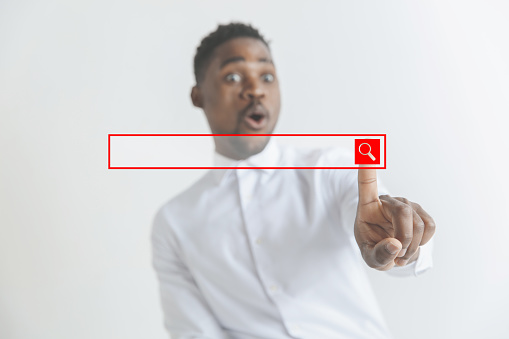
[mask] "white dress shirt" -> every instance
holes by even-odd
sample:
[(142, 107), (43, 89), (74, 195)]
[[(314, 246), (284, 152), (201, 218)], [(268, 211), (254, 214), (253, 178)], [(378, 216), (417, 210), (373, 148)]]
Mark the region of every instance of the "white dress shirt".
[[(357, 338), (361, 339), (392, 338), (379, 308), (365, 272), (366, 265), (355, 240), (353, 231), (358, 197), (357, 170), (295, 169), (212, 169), (188, 189), (163, 205), (154, 219), (152, 234), (153, 264), (158, 277), (163, 310), (165, 327), (173, 339), (207, 338), (264, 339), (302, 338), (317, 339)], [(314, 166), (333, 167), (339, 157), (347, 156), (343, 151), (333, 148), (305, 150), (280, 145), (272, 138), (262, 152), (242, 161), (236, 161), (214, 153), (215, 167), (297, 167)], [(432, 240), (422, 247), (418, 260), (404, 267), (395, 267), (382, 275), (417, 276), (432, 267)], [(379, 180), (379, 194), (387, 194)]]

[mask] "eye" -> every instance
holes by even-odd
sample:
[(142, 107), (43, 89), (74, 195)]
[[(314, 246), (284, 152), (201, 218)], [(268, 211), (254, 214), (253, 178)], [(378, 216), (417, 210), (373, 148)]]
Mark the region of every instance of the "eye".
[(268, 73), (266, 75), (265, 73), (262, 77), (265, 82), (273, 82), (274, 80), (274, 76), (272, 74)]
[(235, 73), (231, 73), (225, 76), (225, 80), (228, 82), (240, 82), (241, 80), (241, 78), (239, 74)]

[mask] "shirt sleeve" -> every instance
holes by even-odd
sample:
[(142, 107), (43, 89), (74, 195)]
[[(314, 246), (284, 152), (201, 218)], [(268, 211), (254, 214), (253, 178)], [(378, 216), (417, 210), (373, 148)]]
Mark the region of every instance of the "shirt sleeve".
[[(332, 185), (334, 197), (338, 202), (340, 210), (340, 222), (348, 236), (354, 237), (354, 225), (358, 200), (358, 170), (335, 170), (338, 171), (346, 171), (342, 173), (338, 172), (332, 172)], [(433, 238), (424, 245), (420, 246), (420, 253), (418, 259), (410, 264), (402, 267), (396, 266), (385, 272), (389, 275), (397, 277), (419, 276), (433, 267), (432, 255), (434, 242)], [(382, 182), (377, 173), (378, 195), (390, 195), (390, 193)]]
[(228, 339), (211, 310), (194, 280), (182, 257), (179, 245), (169, 226), (163, 210), (160, 210), (154, 219), (151, 237), (152, 249), (152, 263), (157, 275), (164, 318), (164, 325), (169, 334), (171, 339)]

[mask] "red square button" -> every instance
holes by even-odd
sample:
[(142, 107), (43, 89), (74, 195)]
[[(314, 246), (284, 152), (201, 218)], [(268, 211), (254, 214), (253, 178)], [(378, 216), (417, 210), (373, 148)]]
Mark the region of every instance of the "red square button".
[(355, 139), (355, 164), (380, 164), (380, 139)]

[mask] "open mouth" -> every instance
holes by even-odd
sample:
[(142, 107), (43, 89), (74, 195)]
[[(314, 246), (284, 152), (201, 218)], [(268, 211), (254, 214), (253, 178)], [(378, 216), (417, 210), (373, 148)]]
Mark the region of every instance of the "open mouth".
[(261, 131), (268, 125), (269, 117), (269, 111), (259, 102), (253, 102), (246, 107), (243, 113), (243, 121), (249, 129)]
[(249, 118), (250, 118), (256, 121), (257, 122), (259, 122), (262, 118), (263, 120), (263, 114), (258, 113), (254, 113), (249, 116)]
[(267, 121), (267, 117), (264, 113), (258, 112), (253, 112), (248, 114), (247, 114), (245, 118), (245, 121), (250, 128), (253, 129), (257, 130), (261, 129), (265, 126)]

